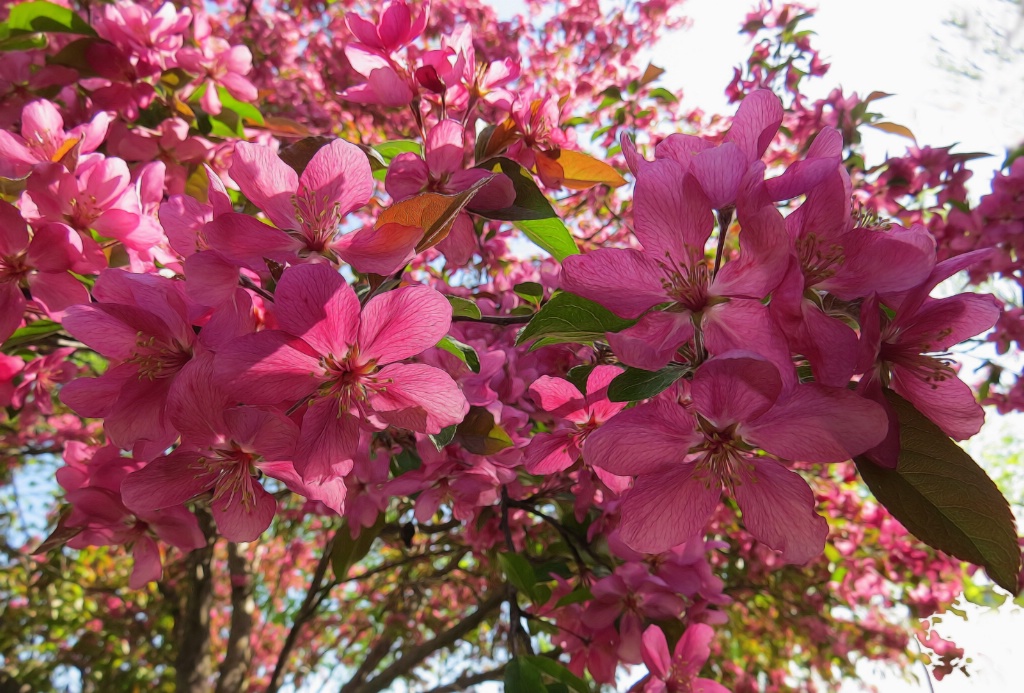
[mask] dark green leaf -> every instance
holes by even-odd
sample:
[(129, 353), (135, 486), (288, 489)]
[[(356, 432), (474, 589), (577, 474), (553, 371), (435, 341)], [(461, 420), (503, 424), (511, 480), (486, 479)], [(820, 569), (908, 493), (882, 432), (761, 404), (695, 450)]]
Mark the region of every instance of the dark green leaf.
[(544, 289), (542, 285), (536, 282), (522, 282), (514, 286), (513, 290), (515, 294), (535, 305), (539, 305), (544, 295)]
[(1021, 565), (1021, 555), (1013, 515), (1006, 500), (992, 481), (970, 456), (909, 402), (888, 389), (884, 394), (899, 418), (900, 453), (896, 470), (883, 468), (862, 457), (855, 460), (862, 477), (875, 496), (909, 531), (926, 544), (956, 557), (984, 567), (994, 582), (1016, 595)]
[(94, 36), (97, 34), (88, 23), (70, 9), (46, 1), (37, 1), (18, 4), (11, 8), (6, 24), (11, 31), (39, 32), (50, 33), (68, 33)]
[(429, 434), (428, 436), (435, 446), (437, 450), (441, 450), (453, 440), (457, 429), (456, 424), (443, 429), (437, 434)]
[(527, 655), (522, 658), (529, 662), (540, 671), (550, 677), (562, 684), (579, 693), (590, 693), (590, 688), (585, 681), (568, 670), (562, 663), (557, 660), (547, 657), (532, 655)]
[(482, 407), (472, 406), (464, 419), (457, 427), (455, 440), (467, 451), (473, 454), (484, 455), (491, 455), (514, 445), (507, 432), (499, 425), (495, 423), (493, 416), (488, 410)]
[(586, 385), (591, 373), (596, 366), (595, 364), (587, 364), (573, 367), (568, 372), (566, 376), (567, 380), (571, 383), (582, 393), (586, 394)]
[(475, 373), (480, 373), (480, 363), (478, 355), (476, 351), (473, 347), (463, 343), (449, 336), (444, 336), (436, 346), (454, 355), (464, 363)]
[(534, 570), (528, 561), (521, 555), (514, 553), (499, 553), (498, 558), (508, 580), (522, 593), (532, 599), (535, 593), (535, 587), (537, 580)]
[(358, 536), (353, 539), (346, 518), (337, 532), (331, 556), (331, 560), (336, 578), (340, 580), (346, 580), (351, 567), (364, 558), (368, 553), (374, 541), (380, 534), (385, 524), (385, 516), (382, 512), (372, 526), (361, 528)]
[(540, 671), (529, 662), (518, 657), (511, 660), (505, 668), (504, 689), (505, 693), (547, 693), (547, 688), (543, 683)]
[(453, 317), (467, 317), (477, 319), (481, 318), (481, 311), (474, 301), (456, 296), (446, 295), (447, 299), (452, 306), (452, 311)]
[(58, 333), (63, 329), (59, 323), (41, 318), (17, 330), (4, 342), (0, 348), (4, 353), (8, 353), (15, 348), (40, 341), (50, 336)]
[(403, 450), (392, 458), (390, 468), (393, 477), (397, 477), (410, 471), (420, 468), (422, 461), (414, 451), (407, 449), (401, 449)]
[(532, 348), (555, 343), (588, 343), (605, 338), (606, 333), (620, 331), (634, 324), (634, 321), (621, 318), (597, 303), (567, 292), (559, 292), (543, 305), (536, 315), (519, 334), (517, 345), (543, 339), (543, 343), (534, 343)]
[(560, 261), (569, 256), (580, 253), (574, 239), (530, 174), (517, 163), (507, 158), (497, 157), (477, 166), (489, 171), (503, 173), (511, 179), (516, 193), (516, 198), (512, 205), (504, 209), (478, 213), (488, 219), (510, 221), (532, 241)]
[(680, 366), (670, 365), (657, 371), (652, 372), (634, 368), (629, 368), (610, 382), (608, 389), (609, 400), (615, 402), (630, 402), (650, 398), (665, 390), (676, 381), (686, 374), (687, 370)]

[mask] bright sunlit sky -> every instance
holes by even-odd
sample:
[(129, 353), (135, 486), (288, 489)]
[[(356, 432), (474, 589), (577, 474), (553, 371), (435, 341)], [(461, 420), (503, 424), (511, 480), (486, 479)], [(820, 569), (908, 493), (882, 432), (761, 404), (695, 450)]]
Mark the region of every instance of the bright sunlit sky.
[[(842, 0), (822, 0), (816, 16), (806, 25), (818, 34), (815, 44), (832, 67), (817, 89), (807, 90), (811, 96), (823, 96), (836, 86), (863, 94), (878, 90), (894, 95), (875, 104), (888, 120), (909, 127), (921, 144), (944, 146), (959, 143), (954, 152), (987, 152), (994, 156), (970, 162), (975, 175), (969, 187), (975, 199), (987, 191), (992, 172), (1001, 165), (1006, 151), (1024, 140), (1024, 57), (1001, 62), (989, 53), (1024, 46), (1024, 31), (1017, 8), (1005, 0)], [(734, 67), (749, 55), (747, 40), (736, 32), (752, 2), (736, 0), (688, 0), (682, 11), (693, 20), (690, 28), (665, 38), (644, 58), (667, 70), (659, 84), (684, 93), (684, 103), (702, 107), (707, 113), (734, 113), (723, 94)], [(1022, 663), (1024, 643), (1024, 611), (1011, 605), (994, 612), (967, 605), (968, 621), (947, 614), (935, 630), (964, 647), (973, 660), (971, 679), (958, 672), (930, 685), (939, 693), (977, 692), (1010, 693), (1024, 690)], [(966, 446), (980, 462), (998, 461), (1008, 436), (1020, 450), (1024, 433), (1024, 417), (998, 417), (990, 410), (987, 428)], [(847, 686), (848, 691), (865, 690), (872, 685), (884, 693), (929, 691), (921, 667), (913, 671), (921, 680), (912, 683), (865, 667), (863, 684)], [(883, 162), (887, 154), (900, 155), (909, 141), (877, 131), (863, 133), (868, 164)], [(984, 25), (985, 20), (1005, 29), (1018, 28), (1009, 43), (988, 37)], [(499, 0), (493, 3), (504, 17), (524, 10), (521, 0)], [(966, 32), (946, 24), (957, 16), (971, 22)], [(970, 78), (949, 69), (950, 64), (972, 73)]]

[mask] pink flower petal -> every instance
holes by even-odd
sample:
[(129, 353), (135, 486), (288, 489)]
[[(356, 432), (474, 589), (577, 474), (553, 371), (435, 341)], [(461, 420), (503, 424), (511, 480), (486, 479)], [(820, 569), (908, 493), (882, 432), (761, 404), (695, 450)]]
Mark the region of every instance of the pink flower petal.
[(672, 401), (661, 398), (619, 413), (591, 434), (586, 440), (584, 454), (587, 463), (619, 475), (641, 474), (648, 475), (661, 471), (665, 467), (680, 463), (700, 437), (695, 431), (695, 423), (685, 409)]
[(318, 355), (304, 342), (282, 331), (273, 330), (243, 336), (227, 345), (216, 355), (215, 368), (217, 379), (236, 400), (252, 404), (275, 404), (300, 400), (314, 393), (324, 378)]
[(304, 414), (294, 460), (296, 470), (305, 481), (312, 483), (321, 483), (333, 475), (346, 474), (350, 471), (358, 442), (358, 423), (356, 418), (338, 410), (338, 401), (331, 397), (317, 399)]
[(231, 177), (250, 201), (267, 214), (271, 221), (281, 229), (298, 229), (299, 225), (295, 217), (295, 210), (292, 200), (298, 188), (299, 179), (295, 171), (282, 161), (279, 156), (268, 147), (239, 141), (235, 146), (230, 172)]
[(336, 214), (343, 216), (366, 204), (373, 195), (374, 184), (368, 158), (356, 145), (341, 139), (335, 139), (315, 153), (299, 179), (299, 195), (307, 194), (312, 203), (310, 213)]
[(654, 258), (647, 253), (631, 249), (601, 248), (584, 254), (568, 256), (563, 262), (561, 279), (564, 290), (596, 302), (625, 318), (636, 318), (653, 306), (670, 300), (660, 281), (662, 273)]
[(415, 256), (415, 248), (424, 235), (422, 228), (395, 223), (386, 223), (379, 228), (369, 227), (344, 235), (332, 245), (337, 255), (359, 272), (364, 274), (371, 273), (388, 276), (406, 265)]
[(648, 165), (638, 178), (634, 195), (634, 212), (635, 234), (652, 258), (664, 260), (666, 255), (677, 261), (688, 261), (692, 258), (703, 258), (704, 246), (714, 227), (714, 219), (711, 203), (694, 179), (684, 175), (680, 167), (672, 160), (659, 160)]
[(740, 105), (730, 130), (726, 137), (726, 141), (735, 143), (741, 150), (750, 162), (760, 159), (775, 136), (782, 122), (784, 114), (781, 100), (771, 92), (766, 90), (757, 90), (746, 96)]
[(385, 387), (374, 387), (369, 396), (370, 406), (387, 422), (398, 427), (423, 433), (436, 434), (446, 427), (460, 423), (470, 408), (463, 393), (449, 375), (440, 369), (421, 364), (389, 364), (373, 376), (376, 383), (388, 383)]
[[(957, 440), (965, 440), (977, 434), (984, 422), (985, 414), (970, 387), (947, 368), (942, 378), (923, 379), (919, 371), (909, 369), (899, 364), (893, 364), (891, 388), (912, 403), (922, 413), (942, 429), (947, 435)], [(931, 361), (935, 361), (927, 357), (920, 357)], [(939, 364), (934, 363), (937, 372)]]
[(678, 349), (694, 337), (694, 329), (691, 312), (652, 311), (643, 316), (637, 324), (617, 333), (608, 333), (607, 338), (612, 350), (622, 363), (633, 367), (651, 371), (659, 370), (673, 360)]
[(553, 474), (567, 469), (575, 463), (579, 456), (579, 450), (566, 432), (560, 433), (541, 433), (534, 436), (524, 451), (524, 467), (530, 474), (541, 475)]
[(735, 204), (741, 181), (747, 169), (747, 159), (737, 145), (727, 142), (719, 146), (705, 150), (694, 157), (690, 166), (690, 173), (697, 181), (714, 209), (720, 209)]
[(462, 125), (457, 121), (445, 119), (441, 121), (429, 131), (426, 142), (425, 157), (431, 176), (435, 179), (440, 179), (446, 175), (462, 169), (464, 153), (464, 130)]
[(732, 492), (741, 508), (744, 525), (760, 541), (781, 552), (783, 560), (789, 563), (804, 564), (822, 553), (828, 533), (828, 522), (815, 512), (815, 497), (808, 484), (799, 475), (771, 459), (750, 457), (747, 464), (735, 466), (733, 474)]
[(123, 502), (131, 510), (144, 513), (180, 505), (196, 496), (213, 488), (217, 476), (215, 472), (206, 471), (202, 465), (200, 452), (179, 449), (166, 456), (156, 458), (141, 469), (130, 474), (122, 481), (121, 490)]
[(375, 361), (382, 364), (391, 363), (414, 356), (437, 344), (448, 332), (451, 324), (452, 306), (437, 290), (424, 286), (408, 286), (378, 295), (366, 303), (359, 320), (358, 339), (361, 362)]
[(691, 393), (694, 405), (700, 414), (721, 430), (736, 423), (752, 420), (770, 410), (782, 392), (782, 383), (777, 370), (771, 363), (746, 352), (734, 352), (724, 356), (711, 359), (700, 366), (695, 373), (691, 386)]
[(655, 625), (650, 625), (644, 632), (642, 638), (643, 647), (642, 652), (643, 661), (653, 676), (662, 679), (667, 678), (671, 667), (671, 660), (666, 637), (661, 629)]
[(721, 492), (720, 486), (714, 479), (710, 479), (693, 464), (681, 464), (658, 473), (641, 475), (625, 497), (621, 506), (620, 534), (625, 544), (634, 550), (644, 553), (661, 553), (692, 539), (701, 534), (719, 503)]
[(277, 502), (274, 496), (270, 494), (256, 480), (250, 480), (250, 496), (244, 503), (240, 493), (228, 494), (215, 498), (211, 505), (211, 511), (220, 534), (230, 541), (239, 542), (248, 542), (256, 540), (270, 525), (276, 513)]
[(342, 276), (331, 266), (325, 263), (293, 266), (284, 272), (277, 286), (275, 294), (275, 314), (281, 329), (304, 340), (320, 354), (344, 357), (355, 340), (359, 316), (359, 303), (355, 293)]

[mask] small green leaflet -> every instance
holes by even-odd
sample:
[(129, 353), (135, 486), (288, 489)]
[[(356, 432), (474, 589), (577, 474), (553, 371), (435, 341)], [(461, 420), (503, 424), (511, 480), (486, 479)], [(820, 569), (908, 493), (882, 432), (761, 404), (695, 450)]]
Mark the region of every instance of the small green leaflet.
[(594, 302), (567, 292), (558, 292), (540, 309), (535, 316), (519, 334), (517, 345), (533, 342), (532, 349), (550, 344), (563, 343), (590, 343), (596, 340), (603, 340), (607, 332), (618, 332), (633, 325), (635, 321), (621, 318), (602, 306)]
[(438, 342), (437, 347), (446, 351), (454, 355), (464, 363), (475, 373), (480, 373), (480, 363), (478, 355), (474, 348), (455, 339), (449, 336), (445, 336)]
[(466, 317), (478, 320), (481, 316), (481, 311), (474, 301), (456, 296), (446, 295), (447, 299), (452, 306), (452, 313), (453, 317)]
[(608, 389), (608, 399), (613, 402), (631, 402), (651, 398), (663, 391), (687, 373), (687, 369), (677, 365), (670, 365), (657, 371), (652, 372), (630, 367), (610, 382)]

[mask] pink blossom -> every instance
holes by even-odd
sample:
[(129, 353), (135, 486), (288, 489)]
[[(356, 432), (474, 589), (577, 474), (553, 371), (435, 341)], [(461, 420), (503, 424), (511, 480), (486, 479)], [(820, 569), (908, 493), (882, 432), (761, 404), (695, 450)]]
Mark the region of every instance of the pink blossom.
[(694, 622), (686, 629), (670, 655), (666, 636), (659, 626), (651, 625), (643, 632), (643, 660), (651, 673), (642, 689), (644, 693), (730, 693), (726, 687), (711, 680), (699, 677), (699, 673), (711, 654), (709, 645), (714, 636), (714, 631), (709, 625)]
[(76, 147), (78, 154), (91, 153), (99, 147), (105, 136), (112, 117), (105, 112), (97, 113), (90, 122), (78, 126), (68, 131), (64, 131), (64, 120), (54, 104), (46, 100), (36, 100), (24, 106), (21, 118), (21, 137), (0, 129), (0, 176), (11, 178), (25, 177), (37, 164), (57, 161)]
[[(885, 416), (880, 407), (848, 390), (809, 383), (785, 388), (779, 372), (770, 362), (747, 352), (733, 352), (707, 361), (695, 372), (688, 403), (668, 394), (617, 415), (590, 436), (585, 450), (589, 462), (616, 474), (636, 474), (637, 480), (621, 506), (621, 533), (627, 545), (639, 551), (661, 552), (686, 541), (701, 532), (718, 504), (723, 484), (730, 490), (742, 510), (745, 526), (757, 539), (780, 551), (787, 562), (805, 563), (821, 553), (828, 530), (827, 522), (814, 512), (814, 496), (806, 482), (778, 461), (841, 462), (878, 444), (885, 432)], [(769, 456), (752, 454), (762, 448)]]
[(252, 54), (247, 47), (240, 45), (231, 45), (224, 39), (212, 36), (209, 21), (205, 14), (199, 14), (193, 26), (197, 48), (182, 48), (176, 55), (178, 66), (203, 77), (200, 87), (203, 91), (200, 102), (207, 113), (216, 115), (221, 112), (221, 103), (217, 91), (219, 85), (232, 96), (242, 102), (255, 102), (258, 95), (256, 87), (244, 76), (252, 70)]
[(60, 319), (66, 309), (73, 305), (89, 302), (88, 290), (68, 271), (80, 268), (83, 255), (83, 247), (80, 237), (63, 224), (47, 223), (40, 226), (30, 237), (28, 226), (17, 209), (8, 203), (0, 200), (0, 341), (6, 340), (18, 327), (30, 299), (52, 318)]
[(174, 55), (183, 45), (184, 33), (192, 21), (192, 12), (188, 7), (178, 11), (171, 2), (166, 2), (153, 12), (144, 5), (124, 0), (119, 0), (113, 4), (104, 6), (102, 14), (94, 20), (94, 27), (100, 36), (133, 55), (143, 63), (150, 64), (154, 72), (173, 66)]
[[(532, 474), (552, 474), (567, 469), (578, 460), (587, 437), (613, 416), (625, 407), (625, 403), (611, 403), (607, 397), (607, 388), (610, 382), (622, 372), (618, 367), (599, 365), (594, 368), (588, 376), (585, 395), (565, 379), (542, 376), (531, 384), (530, 391), (534, 399), (542, 409), (552, 414), (556, 421), (555, 429), (550, 432), (537, 434), (531, 440), (524, 453), (525, 468)], [(607, 473), (603, 468), (594, 468), (597, 475), (612, 489), (618, 491), (625, 490), (621, 478)]]
[(337, 238), (347, 215), (367, 203), (372, 195), (374, 184), (367, 158), (354, 144), (338, 139), (318, 150), (300, 176), (268, 147), (241, 142), (236, 145), (230, 173), (244, 194), (282, 231), (275, 231), (245, 215), (225, 215), (208, 226), (206, 232), (211, 245), (230, 257), (252, 264), (260, 261), (264, 256), (283, 261), (290, 255), (335, 254), (361, 272), (389, 274), (410, 260), (416, 244), (422, 235), (421, 229), (388, 223), (379, 229), (368, 227)]
[(429, 13), (430, 3), (426, 1), (416, 15), (405, 0), (387, 0), (380, 9), (377, 22), (371, 22), (352, 12), (347, 12), (345, 16), (346, 24), (359, 43), (385, 53), (391, 53), (410, 43), (424, 31)]
[(409, 286), (373, 297), (361, 311), (354, 291), (334, 269), (324, 264), (294, 266), (284, 272), (275, 292), (275, 313), (280, 328), (248, 335), (228, 345), (218, 354), (217, 367), (222, 382), (240, 401), (253, 404), (310, 403), (304, 415), (294, 463), (305, 480), (322, 480), (332, 474), (332, 464), (343, 463), (350, 470), (361, 425), (380, 430), (390, 425), (424, 433), (436, 433), (461, 421), (469, 404), (449, 375), (436, 368), (419, 364), (398, 363), (435, 345), (448, 332), (452, 307), (438, 292), (423, 286)]

